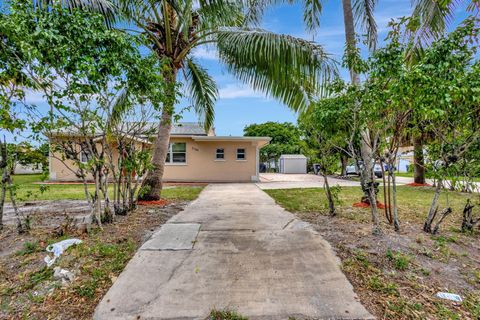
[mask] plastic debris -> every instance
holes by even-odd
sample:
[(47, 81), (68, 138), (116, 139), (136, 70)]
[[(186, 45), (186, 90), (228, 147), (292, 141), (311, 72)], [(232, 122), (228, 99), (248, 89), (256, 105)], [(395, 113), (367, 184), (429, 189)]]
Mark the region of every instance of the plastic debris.
[(449, 293), (445, 292), (438, 292), (436, 295), (436, 297), (453, 301), (457, 302), (461, 302), (463, 301), (460, 295), (456, 294)]
[(73, 238), (75, 239), (67, 239), (47, 246), (46, 251), (49, 252), (53, 253), (53, 258), (47, 255), (44, 259), (48, 267), (51, 267), (55, 262), (58, 257), (70, 246), (82, 243), (82, 240)]
[(59, 267), (55, 267), (54, 270), (53, 278), (57, 280), (67, 280), (71, 282), (75, 279), (75, 275), (71, 272), (65, 269), (63, 269)]
[(75, 280), (75, 275), (71, 272), (69, 270), (63, 269), (57, 266), (57, 267), (54, 268), (54, 272), (53, 277), (55, 280), (61, 280), (62, 284), (62, 286), (69, 286), (67, 285)]

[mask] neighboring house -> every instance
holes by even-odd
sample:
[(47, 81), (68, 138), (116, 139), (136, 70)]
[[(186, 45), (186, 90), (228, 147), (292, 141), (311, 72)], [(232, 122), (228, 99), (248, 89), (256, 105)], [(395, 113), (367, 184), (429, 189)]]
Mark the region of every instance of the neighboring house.
[(411, 165), (412, 167), (414, 162), (413, 150), (413, 146), (403, 146), (399, 148), (397, 155), (397, 159), (396, 164), (397, 172), (404, 173), (408, 172)]
[[(207, 132), (197, 123), (190, 123), (177, 123), (172, 129), (169, 150), (166, 161), (164, 176), (164, 181), (179, 182), (246, 182), (259, 180), (259, 150), (270, 142), (270, 137), (216, 136), (214, 130)], [(55, 181), (74, 181), (78, 179), (69, 167), (72, 163), (65, 165), (60, 154), (50, 154), (49, 158), (50, 180)], [(149, 148), (153, 137), (146, 136), (136, 142), (139, 148)], [(69, 135), (60, 134), (50, 136), (50, 143), (54, 144), (59, 139), (69, 139)], [(156, 125), (152, 123), (152, 127)]]
[(42, 165), (36, 165), (30, 164), (26, 165), (18, 164), (18, 162), (15, 166), (14, 170), (14, 174), (39, 174), (43, 172), (42, 167)]

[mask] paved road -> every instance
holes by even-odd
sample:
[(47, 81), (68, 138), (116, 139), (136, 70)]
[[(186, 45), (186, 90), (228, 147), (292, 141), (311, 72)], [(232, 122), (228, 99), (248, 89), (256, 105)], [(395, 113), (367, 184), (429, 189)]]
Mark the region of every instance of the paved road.
[(207, 186), (199, 197), (182, 212), (171, 219), (144, 244), (132, 259), (98, 306), (94, 315), (94, 319), (204, 319), (213, 308), (234, 310), (252, 319), (286, 319), (290, 316), (300, 319), (363, 319), (372, 317), (359, 302), (350, 284), (338, 266), (339, 262), (328, 243), (307, 224), (298, 220), (290, 213), (285, 211), (254, 184), (223, 184)]

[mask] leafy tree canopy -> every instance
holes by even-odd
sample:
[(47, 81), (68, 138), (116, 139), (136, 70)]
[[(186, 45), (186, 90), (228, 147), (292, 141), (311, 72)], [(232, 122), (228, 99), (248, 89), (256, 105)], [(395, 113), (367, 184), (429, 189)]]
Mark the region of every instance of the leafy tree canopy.
[(260, 155), (261, 161), (266, 161), (279, 158), (281, 154), (292, 154), (301, 153), (302, 149), (302, 144), (299, 129), (294, 124), (287, 122), (283, 123), (273, 122), (268, 122), (261, 124), (254, 124), (244, 127), (244, 136), (255, 136), (272, 137), (270, 144), (260, 150)]

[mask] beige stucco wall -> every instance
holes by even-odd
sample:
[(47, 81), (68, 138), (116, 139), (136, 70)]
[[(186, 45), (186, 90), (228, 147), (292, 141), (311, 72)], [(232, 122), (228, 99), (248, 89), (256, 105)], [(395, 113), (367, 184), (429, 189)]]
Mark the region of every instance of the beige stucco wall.
[[(186, 164), (166, 164), (164, 176), (164, 181), (210, 181), (214, 182), (241, 181), (252, 181), (252, 176), (255, 177), (257, 173), (256, 154), (256, 142), (230, 141), (195, 141), (190, 138), (172, 138), (171, 142), (186, 142)], [(246, 148), (246, 160), (236, 160), (236, 152), (237, 148)], [(215, 159), (216, 149), (222, 147), (225, 151), (225, 159), (222, 161)]]
[[(186, 142), (186, 164), (166, 164), (164, 176), (164, 181), (212, 182), (246, 182), (251, 181), (257, 178), (257, 146), (259, 142), (243, 141), (195, 141), (190, 137), (172, 137), (171, 142)], [(50, 156), (50, 179), (57, 181), (73, 181), (78, 180), (62, 161)], [(236, 160), (236, 152), (237, 148), (242, 148), (246, 149), (246, 160)], [(222, 147), (225, 151), (225, 159), (222, 161), (215, 159), (216, 149)], [(67, 166), (73, 166), (73, 163), (69, 162)], [(60, 154), (55, 156), (61, 158)]]
[[(76, 167), (75, 162), (71, 160), (65, 159), (61, 152), (54, 152), (50, 151), (49, 162), (49, 177), (51, 181), (76, 181), (81, 180), (75, 175)], [(112, 155), (113, 163), (117, 163), (119, 156), (115, 149)], [(139, 150), (147, 146), (141, 143), (135, 143), (135, 147)], [(101, 146), (102, 145), (98, 144), (96, 149), (100, 150)], [(88, 179), (90, 180), (93, 178), (89, 174)], [(55, 142), (51, 141), (51, 145)]]

